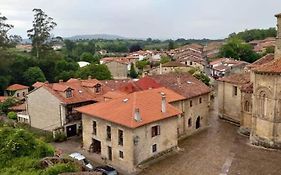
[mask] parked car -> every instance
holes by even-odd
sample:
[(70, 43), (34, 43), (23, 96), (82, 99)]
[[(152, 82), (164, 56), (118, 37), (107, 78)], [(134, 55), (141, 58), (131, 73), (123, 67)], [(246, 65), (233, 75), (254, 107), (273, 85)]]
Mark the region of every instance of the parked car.
[(103, 175), (118, 175), (118, 172), (113, 168), (109, 166), (98, 166), (100, 167), (96, 167), (94, 171), (97, 172), (103, 173), (101, 174)]
[(70, 157), (77, 160), (83, 164), (81, 165), (83, 165), (89, 169), (89, 170), (93, 170), (93, 165), (87, 160), (85, 156), (77, 152), (78, 153), (73, 153), (69, 155)]

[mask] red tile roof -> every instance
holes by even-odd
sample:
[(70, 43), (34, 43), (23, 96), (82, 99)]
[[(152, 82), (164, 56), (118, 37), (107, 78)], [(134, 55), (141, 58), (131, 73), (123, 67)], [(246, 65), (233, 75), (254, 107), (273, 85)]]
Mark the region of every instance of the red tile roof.
[(163, 64), (162, 67), (190, 67), (186, 65), (176, 61), (170, 61), (170, 62)]
[(0, 96), (0, 103), (4, 102), (8, 97), (2, 96)]
[[(46, 89), (60, 100), (62, 103), (67, 104), (71, 104), (84, 102), (97, 101), (103, 101), (103, 94), (105, 94), (108, 90), (108, 88), (100, 82), (101, 88), (102, 86), (101, 92), (97, 93), (95, 93), (95, 89), (91, 89), (93, 88), (88, 86), (98, 82), (99, 81), (95, 79), (87, 80), (70, 79), (69, 81), (65, 82), (56, 83), (50, 84), (46, 83), (40, 88), (44, 88)], [(68, 88), (72, 90), (72, 97), (66, 98), (65, 96), (65, 92)], [(87, 84), (86, 85), (86, 86), (83, 85)]]
[[(152, 90), (148, 90), (144, 91), (141, 91), (126, 95), (122, 98), (115, 99), (108, 101), (82, 107), (75, 109), (84, 114), (94, 117), (100, 118), (104, 120), (112, 122), (124, 126), (131, 128), (135, 128), (151, 123), (169, 118), (174, 117), (182, 113), (170, 104), (166, 103), (166, 112), (161, 112), (161, 107), (162, 99), (161, 94)], [(136, 121), (134, 117), (136, 109), (139, 109), (139, 112), (141, 119), (140, 121)]]
[(105, 57), (107, 58), (102, 58), (101, 60), (103, 63), (104, 64), (111, 62), (117, 62), (123, 64), (129, 64), (130, 62), (130, 60), (128, 58), (124, 57)]
[(167, 73), (169, 74), (158, 75), (148, 76), (148, 78), (150, 78), (154, 80), (162, 86), (172, 90), (188, 99), (202, 95), (209, 93), (211, 90), (208, 86), (188, 73)]
[(241, 86), (241, 91), (244, 92), (249, 93), (253, 93), (253, 83), (249, 82), (250, 83), (244, 84)]
[(6, 90), (13, 91), (25, 89), (28, 89), (30, 87), (18, 84), (12, 84), (14, 85), (10, 85)]
[(255, 68), (261, 65), (271, 62), (274, 58), (274, 54), (268, 54), (263, 57), (259, 59), (253, 63), (249, 65), (245, 66), (250, 69)]
[(46, 83), (41, 82), (37, 82), (32, 85), (34, 88), (38, 88), (44, 85)]
[(220, 81), (225, 82), (233, 84), (241, 85), (245, 84), (250, 83), (250, 73), (246, 72), (248, 73), (234, 74), (232, 74), (232, 75), (220, 78), (217, 80)]
[(121, 80), (103, 80), (99, 81), (102, 82), (109, 90), (113, 91), (117, 90), (121, 87), (125, 86), (125, 85), (132, 80), (129, 79), (125, 79)]
[(26, 111), (26, 105), (24, 102), (23, 104), (19, 104), (15, 106), (10, 107), (9, 109), (13, 111)]
[(281, 72), (281, 58), (279, 59), (275, 59), (270, 62), (267, 63), (257, 67), (253, 69), (254, 72), (259, 73), (273, 73), (280, 74)]

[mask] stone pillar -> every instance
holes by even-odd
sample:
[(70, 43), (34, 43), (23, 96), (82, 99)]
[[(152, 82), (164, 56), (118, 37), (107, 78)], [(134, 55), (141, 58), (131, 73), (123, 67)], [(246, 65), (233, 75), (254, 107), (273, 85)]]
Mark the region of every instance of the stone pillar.
[(277, 36), (276, 40), (275, 53), (274, 59), (281, 59), (281, 13), (274, 16), (277, 18)]

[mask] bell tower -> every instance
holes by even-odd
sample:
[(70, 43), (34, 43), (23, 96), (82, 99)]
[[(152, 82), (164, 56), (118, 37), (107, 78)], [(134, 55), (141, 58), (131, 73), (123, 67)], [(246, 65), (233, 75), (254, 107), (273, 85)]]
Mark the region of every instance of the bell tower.
[(275, 53), (274, 59), (281, 59), (281, 12), (280, 14), (276, 14), (275, 16), (277, 19), (277, 36), (276, 40)]

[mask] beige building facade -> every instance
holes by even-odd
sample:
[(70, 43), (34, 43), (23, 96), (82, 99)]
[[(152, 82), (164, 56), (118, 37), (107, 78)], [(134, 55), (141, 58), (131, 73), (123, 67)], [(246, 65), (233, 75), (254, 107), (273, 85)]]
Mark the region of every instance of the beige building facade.
[(115, 79), (126, 79), (128, 75), (128, 65), (127, 63), (123, 63), (115, 61), (109, 61), (111, 62), (106, 62), (105, 64), (108, 68), (111, 73), (112, 77)]

